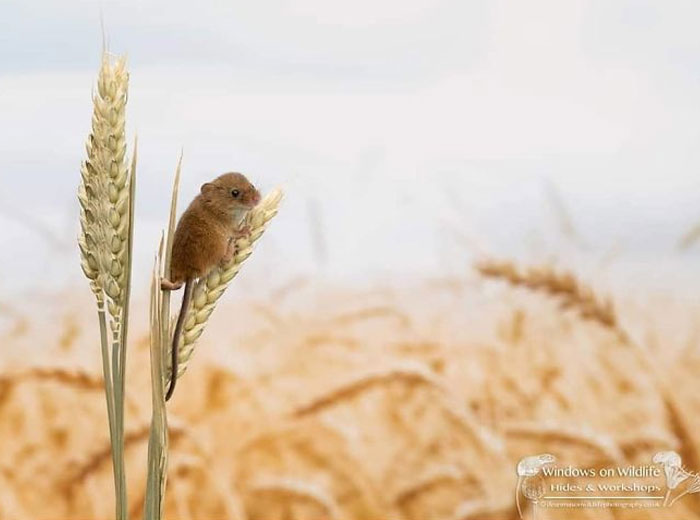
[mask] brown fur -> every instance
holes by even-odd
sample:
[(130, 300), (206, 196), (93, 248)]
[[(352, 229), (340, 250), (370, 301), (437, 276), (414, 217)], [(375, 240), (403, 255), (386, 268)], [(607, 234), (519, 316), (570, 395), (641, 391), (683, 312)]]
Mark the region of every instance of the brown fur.
[[(176, 384), (178, 363), (178, 345), (194, 282), (198, 278), (205, 276), (218, 264), (230, 261), (235, 252), (235, 239), (248, 231), (239, 228), (242, 220), (248, 211), (260, 201), (260, 194), (242, 173), (227, 173), (218, 177), (213, 181), (202, 185), (200, 194), (195, 197), (181, 217), (174, 235), (169, 279), (163, 279), (160, 286), (164, 290), (177, 290), (185, 283), (185, 290), (173, 337), (172, 350), (172, 369), (170, 386), (166, 394), (166, 401), (172, 396)], [(237, 190), (237, 196), (233, 196), (233, 190)]]
[[(230, 253), (229, 245), (237, 230), (237, 220), (260, 201), (260, 195), (256, 188), (241, 173), (227, 173), (202, 186), (200, 194), (196, 196), (181, 217), (175, 232), (172, 251), (170, 281), (174, 284), (182, 284), (189, 278), (198, 278), (204, 276)], [(230, 192), (237, 188), (240, 192), (238, 199), (234, 199)]]

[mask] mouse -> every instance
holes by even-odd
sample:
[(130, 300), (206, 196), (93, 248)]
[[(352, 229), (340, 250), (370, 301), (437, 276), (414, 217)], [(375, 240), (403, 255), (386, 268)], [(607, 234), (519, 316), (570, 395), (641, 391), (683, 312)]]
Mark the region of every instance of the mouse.
[(184, 284), (184, 291), (172, 341), (170, 384), (165, 397), (166, 402), (172, 397), (176, 386), (178, 361), (178, 345), (195, 282), (208, 274), (218, 265), (225, 265), (231, 261), (236, 251), (235, 240), (249, 234), (251, 230), (242, 225), (248, 212), (260, 202), (261, 196), (258, 190), (242, 173), (230, 172), (221, 175), (212, 181), (202, 185), (199, 193), (191, 202), (178, 221), (173, 239), (169, 277), (161, 279), (161, 289), (172, 291), (180, 289)]

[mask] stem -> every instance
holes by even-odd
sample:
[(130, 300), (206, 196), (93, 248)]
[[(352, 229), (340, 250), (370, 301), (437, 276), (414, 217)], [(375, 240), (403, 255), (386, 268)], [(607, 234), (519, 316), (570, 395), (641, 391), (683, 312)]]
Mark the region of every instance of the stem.
[(115, 426), (115, 437), (112, 442), (114, 450), (116, 454), (115, 473), (115, 477), (118, 476), (118, 481), (116, 485), (117, 507), (117, 520), (126, 520), (127, 516), (127, 495), (124, 456), (124, 391), (123, 370), (124, 360), (121, 346), (123, 342), (115, 333), (112, 345), (112, 370), (114, 390)]
[(120, 472), (119, 455), (117, 443), (117, 428), (115, 414), (114, 385), (112, 370), (110, 363), (109, 347), (107, 333), (106, 315), (103, 301), (98, 298), (98, 318), (100, 333), (101, 349), (103, 369), (103, 375), (107, 408), (114, 479), (115, 489), (115, 496), (116, 518), (122, 520), (126, 519), (124, 503), (121, 498), (122, 482), (124, 475), (123, 471)]
[(167, 235), (161, 239), (160, 245), (152, 278), (150, 300), (150, 345), (152, 408), (152, 417), (148, 448), (148, 466), (146, 498), (144, 508), (144, 520), (161, 520), (163, 515), (167, 477), (168, 447), (168, 435), (167, 412), (165, 404), (165, 377), (167, 348), (170, 338), (170, 292), (160, 290), (161, 277), (170, 271), (170, 260), (175, 224), (178, 191), (182, 160), (181, 153), (176, 170), (173, 186)]
[(115, 409), (115, 417), (117, 465), (116, 470), (119, 476), (119, 484), (117, 488), (117, 520), (126, 520), (128, 508), (124, 450), (125, 443), (124, 434), (125, 371), (128, 331), (129, 306), (131, 287), (131, 276), (133, 245), (134, 204), (135, 184), (135, 174), (137, 151), (137, 146), (135, 141), (130, 171), (129, 186), (129, 195), (127, 251), (125, 267), (127, 273), (121, 310), (112, 344)]
[(164, 297), (161, 292), (159, 285), (160, 279), (158, 265), (152, 279), (150, 316), (151, 320), (150, 355), (151, 369), (152, 415), (148, 448), (148, 466), (146, 495), (144, 507), (144, 520), (161, 520), (163, 512), (167, 466), (168, 442), (167, 417), (164, 396), (164, 338), (161, 320), (161, 307)]

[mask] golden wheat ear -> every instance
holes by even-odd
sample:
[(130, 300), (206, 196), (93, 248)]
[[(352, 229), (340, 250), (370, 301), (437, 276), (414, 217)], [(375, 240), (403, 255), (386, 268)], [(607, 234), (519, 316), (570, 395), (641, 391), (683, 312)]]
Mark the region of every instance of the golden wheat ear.
[(515, 287), (522, 287), (533, 291), (542, 292), (558, 299), (562, 308), (575, 310), (584, 319), (593, 321), (612, 331), (624, 342), (628, 343), (628, 336), (620, 326), (619, 321), (612, 302), (609, 298), (603, 298), (597, 295), (595, 291), (580, 281), (570, 272), (559, 273), (546, 266), (531, 267), (521, 270), (511, 261), (502, 261), (491, 259), (486, 259), (478, 262), (475, 266), (476, 270), (484, 277), (499, 279), (503, 280)]

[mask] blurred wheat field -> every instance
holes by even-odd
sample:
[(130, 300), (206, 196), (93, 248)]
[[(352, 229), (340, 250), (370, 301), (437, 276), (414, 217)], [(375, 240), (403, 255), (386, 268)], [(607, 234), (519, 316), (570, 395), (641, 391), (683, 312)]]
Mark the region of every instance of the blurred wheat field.
[[(563, 465), (594, 466), (648, 462), (658, 450), (678, 450), (689, 469), (700, 470), (700, 353), (698, 349), (700, 309), (655, 296), (640, 304), (612, 295), (630, 342), (535, 292), (471, 277), (425, 280), (408, 286), (365, 289), (319, 287), (304, 279), (294, 280), (263, 298), (224, 300), (213, 319), (170, 407), (171, 442), (166, 517), (173, 519), (407, 519), (517, 519), (513, 495), (516, 483), (515, 465), (522, 456), (552, 452)], [(88, 297), (73, 290), (29, 311), (4, 304), (0, 309), (3, 350), (0, 387), (0, 519), (107, 519), (113, 515), (113, 487), (106, 415), (94, 321)], [(142, 516), (150, 403), (146, 304), (135, 303), (133, 331), (127, 363), (126, 450), (131, 518)], [(537, 518), (676, 518), (700, 518), (700, 501), (692, 494), (669, 510), (541, 510)]]

